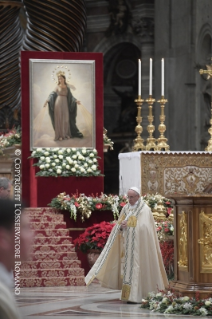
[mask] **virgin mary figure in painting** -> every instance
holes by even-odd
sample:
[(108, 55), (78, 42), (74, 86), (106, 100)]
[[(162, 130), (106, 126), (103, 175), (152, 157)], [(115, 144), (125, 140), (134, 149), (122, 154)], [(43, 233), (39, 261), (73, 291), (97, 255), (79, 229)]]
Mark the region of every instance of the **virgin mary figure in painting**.
[(73, 97), (70, 87), (67, 85), (66, 80), (65, 73), (60, 70), (57, 74), (58, 79), (58, 83), (53, 92), (52, 91), (44, 105), (44, 108), (48, 103), (49, 113), (53, 127), (55, 131), (55, 141), (60, 140), (60, 141), (74, 137), (82, 138), (83, 134), (79, 130), (76, 125), (77, 109), (77, 104), (80, 104), (80, 101)]

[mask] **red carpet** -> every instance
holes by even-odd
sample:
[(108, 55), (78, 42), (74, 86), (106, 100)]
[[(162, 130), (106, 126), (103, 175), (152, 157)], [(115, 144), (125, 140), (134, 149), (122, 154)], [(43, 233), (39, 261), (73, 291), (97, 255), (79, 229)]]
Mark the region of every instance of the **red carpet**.
[(22, 263), (21, 268), (21, 287), (36, 287), (59, 286), (84, 286), (84, 269), (81, 268), (81, 263), (78, 259), (74, 246), (72, 243), (72, 239), (69, 235), (69, 231), (66, 227), (62, 214), (56, 214), (52, 208), (29, 208), (27, 209), (31, 222), (31, 227), (35, 233), (35, 239), (29, 262)]

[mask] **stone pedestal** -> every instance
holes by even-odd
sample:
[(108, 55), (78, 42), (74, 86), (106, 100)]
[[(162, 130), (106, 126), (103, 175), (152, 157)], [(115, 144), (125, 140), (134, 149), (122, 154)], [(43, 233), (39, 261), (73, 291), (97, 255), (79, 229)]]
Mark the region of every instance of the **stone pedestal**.
[(172, 196), (175, 202), (175, 236), (174, 240), (175, 254), (174, 258), (175, 262), (174, 266), (175, 276), (174, 280), (171, 284), (171, 288), (176, 292), (178, 292), (185, 296), (185, 295), (193, 297), (198, 292), (200, 293), (200, 297), (205, 298), (212, 295), (212, 213), (212, 195), (196, 195), (194, 196)]

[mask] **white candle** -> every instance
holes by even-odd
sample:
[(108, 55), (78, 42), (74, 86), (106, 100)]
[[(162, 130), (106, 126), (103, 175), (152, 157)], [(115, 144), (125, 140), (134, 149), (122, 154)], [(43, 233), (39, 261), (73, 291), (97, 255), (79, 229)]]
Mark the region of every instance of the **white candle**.
[(152, 95), (152, 58), (150, 58), (150, 67), (149, 82), (149, 95)]
[(138, 95), (141, 96), (141, 61), (139, 58), (138, 63)]
[(164, 58), (162, 58), (161, 63), (161, 95), (164, 96)]

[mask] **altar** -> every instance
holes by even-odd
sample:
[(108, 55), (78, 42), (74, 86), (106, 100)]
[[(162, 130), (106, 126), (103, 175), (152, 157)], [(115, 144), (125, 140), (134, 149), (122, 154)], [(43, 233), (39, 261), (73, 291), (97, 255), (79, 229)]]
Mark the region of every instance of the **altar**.
[(128, 190), (131, 186), (139, 187), (141, 195), (148, 193), (153, 194), (158, 193), (168, 198), (173, 200), (174, 206), (174, 275), (174, 280), (171, 284), (171, 287), (175, 293), (179, 293), (185, 296), (194, 297), (198, 290), (201, 298), (205, 298), (212, 293), (212, 289), (211, 282), (212, 278), (211, 255), (211, 230), (212, 196), (204, 192), (208, 185), (212, 183), (212, 157), (210, 152), (150, 152), (142, 151), (119, 154), (120, 167), (119, 174), (119, 194), (126, 194)]
[(212, 154), (209, 152), (175, 151), (171, 152), (155, 152), (142, 151), (138, 152), (119, 153), (119, 194), (126, 194), (128, 190), (131, 186), (137, 186), (140, 190), (141, 194), (150, 193), (152, 194), (159, 193), (164, 196), (168, 197), (174, 194), (189, 195), (204, 193), (203, 191), (212, 181)]

